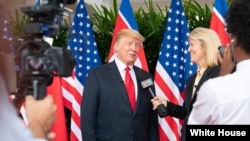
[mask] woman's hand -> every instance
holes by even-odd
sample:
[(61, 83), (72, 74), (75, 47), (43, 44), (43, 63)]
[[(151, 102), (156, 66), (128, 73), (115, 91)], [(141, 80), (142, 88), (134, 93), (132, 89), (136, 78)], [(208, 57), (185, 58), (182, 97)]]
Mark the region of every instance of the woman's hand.
[(153, 106), (153, 110), (157, 109), (157, 107), (161, 104), (163, 104), (166, 108), (167, 104), (167, 101), (163, 98), (159, 96), (156, 96), (152, 99), (151, 100)]

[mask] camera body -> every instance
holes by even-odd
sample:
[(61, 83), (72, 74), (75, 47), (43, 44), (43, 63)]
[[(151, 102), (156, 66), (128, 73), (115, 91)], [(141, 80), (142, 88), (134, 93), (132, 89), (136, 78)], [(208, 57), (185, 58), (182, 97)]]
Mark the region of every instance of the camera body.
[(225, 46), (219, 46), (218, 49), (221, 57), (223, 58), (224, 50), (225, 50)]
[(26, 77), (27, 78), (32, 77), (43, 76), (47, 77), (53, 74), (55, 76), (67, 77), (70, 76), (75, 64), (75, 62), (74, 58), (69, 50), (59, 47), (52, 47), (46, 42), (42, 40), (40, 41), (30, 41), (25, 43), (20, 47), (21, 63), (21, 73), (22, 77)]
[(51, 84), (53, 80), (53, 76), (66, 77), (71, 76), (72, 71), (75, 65), (75, 60), (70, 50), (60, 47), (54, 47), (49, 44), (45, 41), (43, 39), (44, 36), (49, 37), (56, 35), (62, 30), (69, 29), (66, 27), (62, 26), (61, 22), (62, 20), (63, 12), (65, 12), (64, 8), (61, 7), (59, 3), (67, 3), (67, 0), (47, 0), (47, 4), (38, 7), (32, 6), (21, 7), (21, 11), (32, 19), (27, 24), (26, 22), (25, 29), (26, 33), (30, 36), (28, 40), (24, 40), (24, 41), (17, 51), (16, 62), (20, 62), (20, 81), (21, 85), (25, 85), (26, 89), (32, 87), (32, 93), (36, 99), (42, 99), (46, 94), (46, 87)]
[(57, 35), (61, 30), (68, 30), (68, 28), (67, 26), (63, 26), (62, 23), (64, 12), (69, 12), (63, 8), (60, 4), (62, 0), (47, 0), (43, 5), (37, 6), (25, 6), (20, 9), (22, 12), (23, 13), (29, 17), (30, 17), (31, 20), (24, 25), (25, 32), (28, 34), (30, 34), (36, 36), (42, 35), (49, 36)]

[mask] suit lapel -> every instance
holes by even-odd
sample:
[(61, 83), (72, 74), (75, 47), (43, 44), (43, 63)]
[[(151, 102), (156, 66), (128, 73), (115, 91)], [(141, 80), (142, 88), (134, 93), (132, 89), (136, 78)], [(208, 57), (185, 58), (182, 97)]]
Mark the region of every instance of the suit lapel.
[(145, 76), (138, 67), (134, 66), (133, 69), (134, 67), (135, 76), (136, 74), (136, 78), (137, 84), (136, 82), (137, 86), (137, 99), (136, 108), (134, 113), (135, 115), (137, 111), (142, 105), (143, 107), (142, 102), (143, 104), (143, 98), (147, 97), (146, 96), (146, 94), (145, 94), (143, 89), (141, 85), (141, 82), (144, 80), (148, 79), (150, 77), (146, 75)]
[(109, 67), (109, 71), (110, 75), (112, 78), (114, 82), (115, 86), (119, 91), (117, 94), (120, 94), (124, 100), (124, 101), (128, 108), (126, 108), (129, 113), (132, 113), (132, 111), (128, 98), (125, 86), (119, 71), (114, 61), (110, 63)]
[(141, 91), (140, 78), (139, 80), (138, 75), (139, 77), (137, 69), (134, 67), (133, 66), (136, 78), (137, 92), (136, 109), (135, 107), (134, 115), (136, 113), (141, 102), (141, 97), (142, 99), (141, 95)]

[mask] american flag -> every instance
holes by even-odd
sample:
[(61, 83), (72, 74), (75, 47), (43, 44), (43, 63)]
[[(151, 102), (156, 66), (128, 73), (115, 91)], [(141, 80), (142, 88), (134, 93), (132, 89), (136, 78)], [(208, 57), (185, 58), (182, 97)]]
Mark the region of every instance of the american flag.
[(228, 42), (229, 44), (230, 39), (225, 29), (226, 25), (226, 23), (224, 19), (224, 17), (227, 11), (228, 11), (228, 7), (226, 1), (227, 0), (215, 0), (214, 5), (212, 12), (212, 14), (210, 24), (210, 29), (212, 29), (217, 32), (217, 33), (219, 36), (222, 43), (222, 45), (227, 45)]
[(11, 27), (10, 23), (8, 19), (6, 10), (3, 4), (3, 2), (0, 2), (0, 43), (1, 44), (0, 49), (0, 55), (1, 61), (0, 63), (3, 68), (0, 68), (5, 75), (3, 76), (6, 80), (6, 84), (8, 92), (9, 92), (12, 94), (16, 92), (16, 77), (15, 73), (16, 73), (15, 67), (14, 54), (15, 50), (13, 42)]
[[(135, 19), (131, 5), (129, 0), (122, 0), (119, 11), (118, 15), (117, 15), (115, 27), (110, 50), (109, 55), (109, 62), (113, 61), (115, 56), (114, 51), (114, 46), (113, 48), (114, 42), (115, 40), (118, 32), (122, 29), (133, 29), (138, 31), (138, 27)], [(140, 47), (140, 48), (137, 60), (136, 59), (135, 65), (145, 70), (146, 71), (148, 71), (148, 68), (146, 59), (143, 47)]]
[(72, 77), (62, 79), (62, 88), (65, 106), (69, 108), (72, 112), (71, 117), (71, 131), (70, 135), (71, 141), (81, 141), (82, 139), (81, 135), (80, 122), (80, 105), (82, 97), (82, 93), (84, 88), (85, 81), (88, 74), (89, 70), (101, 64), (101, 62), (97, 46), (90, 21), (84, 2), (84, 0), (80, 0), (77, 5), (68, 41), (68, 47), (72, 52), (76, 61), (76, 65)]
[(0, 3), (0, 7), (1, 9), (0, 14), (1, 18), (0, 25), (1, 30), (0, 31), (1, 38), (0, 39), (1, 45), (0, 52), (9, 53), (13, 53), (15, 51), (14, 46), (15, 45), (11, 43), (12, 41), (12, 33), (10, 29), (10, 24), (6, 16), (7, 15), (6, 13), (6, 9), (4, 8), (2, 3)]
[[(197, 68), (190, 60), (190, 55), (188, 52), (189, 43), (188, 42), (189, 29), (186, 17), (185, 16), (181, 0), (172, 0), (170, 7), (169, 12), (166, 23), (164, 35), (159, 54), (159, 57), (156, 65), (155, 78), (155, 84), (156, 94), (176, 104), (181, 105), (183, 104), (183, 93), (185, 86), (186, 81), (190, 75), (191, 75), (195, 72)], [(160, 135), (160, 141), (180, 141), (180, 136), (181, 122), (179, 119), (172, 117), (168, 116), (164, 118), (159, 118), (159, 123), (160, 127), (159, 131)]]

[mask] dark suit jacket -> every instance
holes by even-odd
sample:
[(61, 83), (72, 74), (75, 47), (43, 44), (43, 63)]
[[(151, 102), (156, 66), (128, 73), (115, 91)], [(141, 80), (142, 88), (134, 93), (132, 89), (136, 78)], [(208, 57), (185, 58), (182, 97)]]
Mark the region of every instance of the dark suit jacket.
[(143, 70), (139, 68), (134, 66), (134, 70), (136, 75), (138, 90), (137, 98), (137, 102), (135, 112), (132, 112), (126, 91), (126, 89), (121, 76), (115, 63), (116, 62), (112, 62), (107, 64), (103, 65), (92, 70), (89, 74), (86, 81), (83, 93), (83, 97), (81, 107), (81, 127), (82, 137), (83, 141), (159, 141), (157, 112), (156, 114), (152, 109), (151, 98), (151, 94), (143, 89), (140, 82), (146, 79), (151, 77), (151, 75)]
[(167, 109), (168, 115), (179, 118), (184, 120), (184, 124), (182, 128), (181, 134), (181, 140), (184, 141), (187, 139), (185, 138), (186, 132), (186, 125), (188, 118), (188, 116), (191, 111), (193, 107), (193, 103), (195, 102), (197, 96), (197, 92), (200, 88), (202, 84), (206, 81), (211, 78), (217, 77), (219, 75), (220, 67), (218, 66), (214, 66), (216, 67), (211, 67), (206, 69), (195, 90), (193, 98), (192, 99), (192, 94), (194, 86), (194, 84), (197, 73), (196, 73), (187, 80), (185, 91), (185, 98), (183, 106), (180, 106), (175, 104), (168, 101), (167, 104)]

